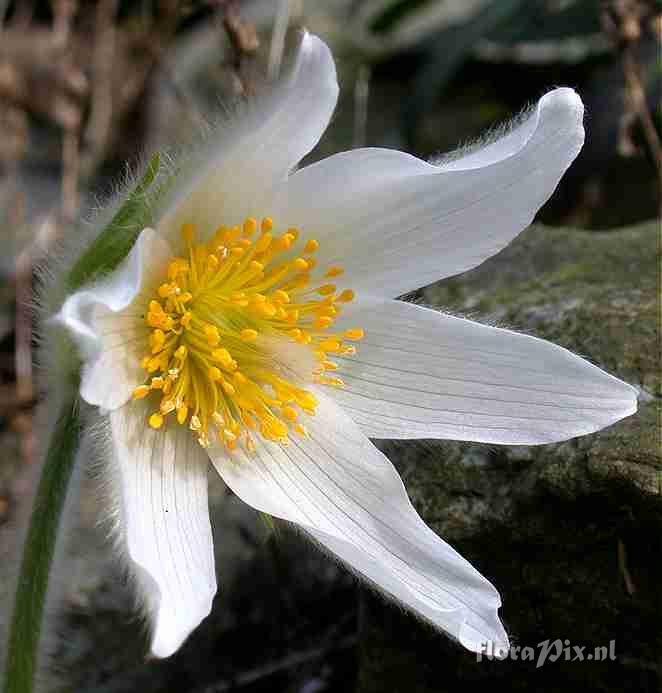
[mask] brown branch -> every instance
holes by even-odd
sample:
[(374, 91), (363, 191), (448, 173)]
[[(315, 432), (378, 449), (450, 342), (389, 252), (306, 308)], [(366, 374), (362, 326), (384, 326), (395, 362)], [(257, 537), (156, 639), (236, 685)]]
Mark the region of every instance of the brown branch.
[(280, 672), (289, 670), (322, 658), (330, 653), (352, 648), (356, 646), (358, 639), (356, 635), (350, 635), (341, 639), (316, 648), (294, 653), (280, 660), (261, 667), (240, 673), (233, 677), (232, 681), (222, 681), (204, 688), (200, 693), (224, 693), (246, 687)]
[(81, 162), (81, 173), (83, 178), (88, 178), (96, 169), (105, 156), (111, 139), (111, 131), (113, 120), (113, 73), (117, 39), (116, 35), (115, 18), (117, 10), (117, 0), (100, 0), (97, 6), (95, 24), (90, 101), (90, 114), (83, 137), (84, 151)]
[(636, 593), (636, 589), (627, 565), (627, 556), (625, 546), (622, 540), (619, 538), (617, 546), (618, 560), (619, 570), (623, 579), (626, 589), (629, 595), (632, 596)]
[(639, 0), (606, 0), (603, 4), (603, 10), (601, 16), (603, 29), (620, 56), (625, 84), (625, 100), (626, 108), (621, 128), (626, 142), (631, 143), (631, 125), (637, 121), (641, 126), (648, 151), (653, 159), (659, 180), (662, 185), (662, 144), (651, 113), (648, 107), (644, 82), (636, 55), (636, 46), (641, 41), (643, 32), (642, 25), (649, 21), (654, 35), (653, 40), (659, 42), (662, 29), (662, 20), (654, 3), (650, 3)]

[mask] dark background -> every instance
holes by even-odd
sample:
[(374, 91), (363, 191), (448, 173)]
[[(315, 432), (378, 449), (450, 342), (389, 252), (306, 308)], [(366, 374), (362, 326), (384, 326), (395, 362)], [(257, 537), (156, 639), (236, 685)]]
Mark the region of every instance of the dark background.
[[(174, 657), (164, 661), (146, 661), (147, 639), (102, 529), (93, 478), (82, 473), (79, 503), (70, 517), (51, 607), (42, 678), (44, 689), (93, 693), (129, 691), (198, 693), (467, 692), (498, 684), (511, 691), (658, 691), (661, 683), (660, 566), (662, 528), (659, 397), (659, 224), (659, 216), (662, 4), (653, 1), (521, 0), (311, 0), (291, 3), (283, 57), (287, 59), (295, 28), (305, 26), (329, 43), (337, 60), (342, 94), (332, 125), (310, 160), (359, 145), (393, 146), (427, 158), (469, 142), (561, 84), (576, 88), (586, 104), (587, 141), (583, 151), (538, 219), (546, 225), (528, 232), (507, 251), (466, 276), (429, 287), (420, 295), (431, 304), (510, 325), (560, 342), (643, 388), (649, 402), (633, 420), (579, 442), (529, 449), (429, 442), (385, 445), (423, 517), (497, 584), (504, 597), (503, 617), (517, 644), (533, 646), (556, 637), (592, 651), (615, 640), (615, 662), (476, 662), (476, 657), (382, 600), (283, 526), (271, 531), (212, 476), (210, 492), (220, 589), (212, 614)], [(0, 2), (0, 362), (0, 603), (7, 614), (11, 601), (11, 576), (19, 554), (17, 527), (25, 520), (38, 471), (36, 406), (42, 394), (33, 361), (36, 329), (29, 308), (34, 266), (52, 251), (62, 233), (75, 232), (76, 224), (145, 151), (193, 136), (221, 107), (260, 92), (269, 70), (280, 2), (64, 0)]]

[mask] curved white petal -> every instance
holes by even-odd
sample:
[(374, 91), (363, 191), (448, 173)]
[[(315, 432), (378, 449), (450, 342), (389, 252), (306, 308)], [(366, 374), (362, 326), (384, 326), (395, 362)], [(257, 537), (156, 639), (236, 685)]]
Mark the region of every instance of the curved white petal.
[(148, 408), (142, 401), (130, 403), (110, 413), (114, 461), (119, 490), (120, 512), (120, 528), (132, 568), (153, 625), (151, 650), (156, 657), (167, 657), (174, 653), (188, 636), (209, 613), (216, 588), (213, 546), (208, 510), (207, 489), (208, 458), (191, 433), (184, 426), (172, 425), (164, 430), (156, 431), (147, 424)]
[(153, 230), (148, 228), (142, 231), (126, 259), (112, 273), (96, 284), (84, 288), (68, 297), (59, 312), (53, 319), (68, 329), (79, 348), (84, 361), (81, 379), (81, 395), (88, 403), (112, 410), (123, 404), (129, 399), (134, 388), (144, 381), (144, 371), (140, 366), (140, 360), (144, 356), (148, 331), (142, 315), (151, 290), (160, 278), (172, 253), (169, 244)]
[(188, 185), (183, 187), (173, 202), (171, 211), (159, 226), (169, 237), (176, 237), (183, 223), (194, 223), (202, 235), (213, 232), (221, 224), (228, 226), (240, 223), (248, 216), (262, 217), (271, 214), (264, 206), (266, 193), (276, 184), (282, 182), (294, 166), (316, 145), (328, 124), (336, 104), (338, 89), (335, 67), (328, 47), (316, 36), (304, 32), (295, 63), (289, 78), (285, 82), (277, 84), (270, 94), (250, 105), (240, 120), (219, 126), (207, 142), (204, 161), (199, 163)]
[(561, 347), (534, 337), (483, 325), (399, 301), (376, 302), (351, 315), (351, 324), (365, 328), (365, 338), (357, 346), (357, 355), (336, 359), (340, 365), (338, 372), (346, 387), (332, 391), (334, 399), (343, 406), (368, 436), (376, 438), (444, 438), (503, 444), (536, 444), (558, 441), (593, 432), (635, 412), (637, 395), (635, 389)]
[(325, 262), (346, 267), (343, 283), (358, 291), (391, 298), (471, 268), (498, 252), (532, 221), (538, 209), (548, 199), (583, 145), (583, 105), (577, 93), (564, 87), (544, 95), (527, 118), (501, 139), (467, 156), (435, 166), (398, 151), (368, 148), (342, 153), (297, 171), (279, 190), (272, 205), (274, 220), (299, 227), (319, 240)]
[(211, 452), (212, 461), (225, 481), (238, 496), (257, 509), (297, 524), (359, 574), (416, 614), (449, 633), (469, 649), (479, 651), (487, 640), (499, 648), (508, 648), (508, 640), (497, 614), (501, 599), (494, 587), (423, 522), (411, 504), (398, 474), (386, 457), (372, 445), (353, 422), (323, 394), (317, 392), (320, 402), (317, 415), (306, 420), (309, 438), (295, 438), (287, 448), (261, 440), (254, 455), (235, 450), (230, 460), (220, 449)]

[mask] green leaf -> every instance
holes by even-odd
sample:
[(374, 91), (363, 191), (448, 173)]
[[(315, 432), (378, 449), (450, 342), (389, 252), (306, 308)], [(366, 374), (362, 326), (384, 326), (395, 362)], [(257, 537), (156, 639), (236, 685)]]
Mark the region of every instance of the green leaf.
[(10, 627), (3, 693), (29, 693), (33, 690), (34, 678), (41, 632), (46, 592), (62, 513), (79, 443), (80, 427), (77, 397), (73, 394), (61, 407), (50, 442), (38, 486), (23, 554), (16, 591), (12, 621)]
[(155, 202), (166, 189), (168, 181), (157, 184), (157, 178), (162, 171), (161, 156), (157, 153), (150, 159), (143, 177), (130, 192), (123, 204), (100, 234), (78, 260), (70, 272), (67, 281), (67, 289), (72, 292), (101, 275), (113, 270), (128, 254), (141, 231), (153, 222)]

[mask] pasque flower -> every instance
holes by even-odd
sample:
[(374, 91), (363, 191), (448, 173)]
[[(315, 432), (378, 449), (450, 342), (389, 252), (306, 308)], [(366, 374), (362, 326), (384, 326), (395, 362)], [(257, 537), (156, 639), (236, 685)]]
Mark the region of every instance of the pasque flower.
[(83, 360), (80, 397), (100, 410), (108, 424), (120, 527), (126, 552), (152, 621), (152, 653), (170, 656), (208, 613), (217, 588), (206, 490), (209, 461), (236, 495), (256, 509), (294, 524), (383, 593), (476, 652), (487, 643), (506, 649), (509, 641), (497, 614), (501, 601), (495, 587), (423, 523), (411, 504), (396, 470), (368, 438), (443, 438), (501, 444), (541, 444), (592, 433), (636, 411), (636, 390), (564, 349), (534, 337), (465, 320), (395, 299), (435, 280), (471, 269), (504, 247), (531, 222), (583, 145), (583, 103), (572, 89), (555, 89), (495, 141), (433, 165), (398, 151), (368, 148), (341, 153), (295, 171), (296, 165), (316, 144), (331, 118), (338, 91), (334, 63), (324, 42), (304, 33), (291, 74), (272, 95), (254, 105), (240, 122), (210, 137), (206, 155), (195, 160), (153, 227), (144, 229), (127, 257), (113, 272), (67, 297), (56, 317), (75, 340)]

